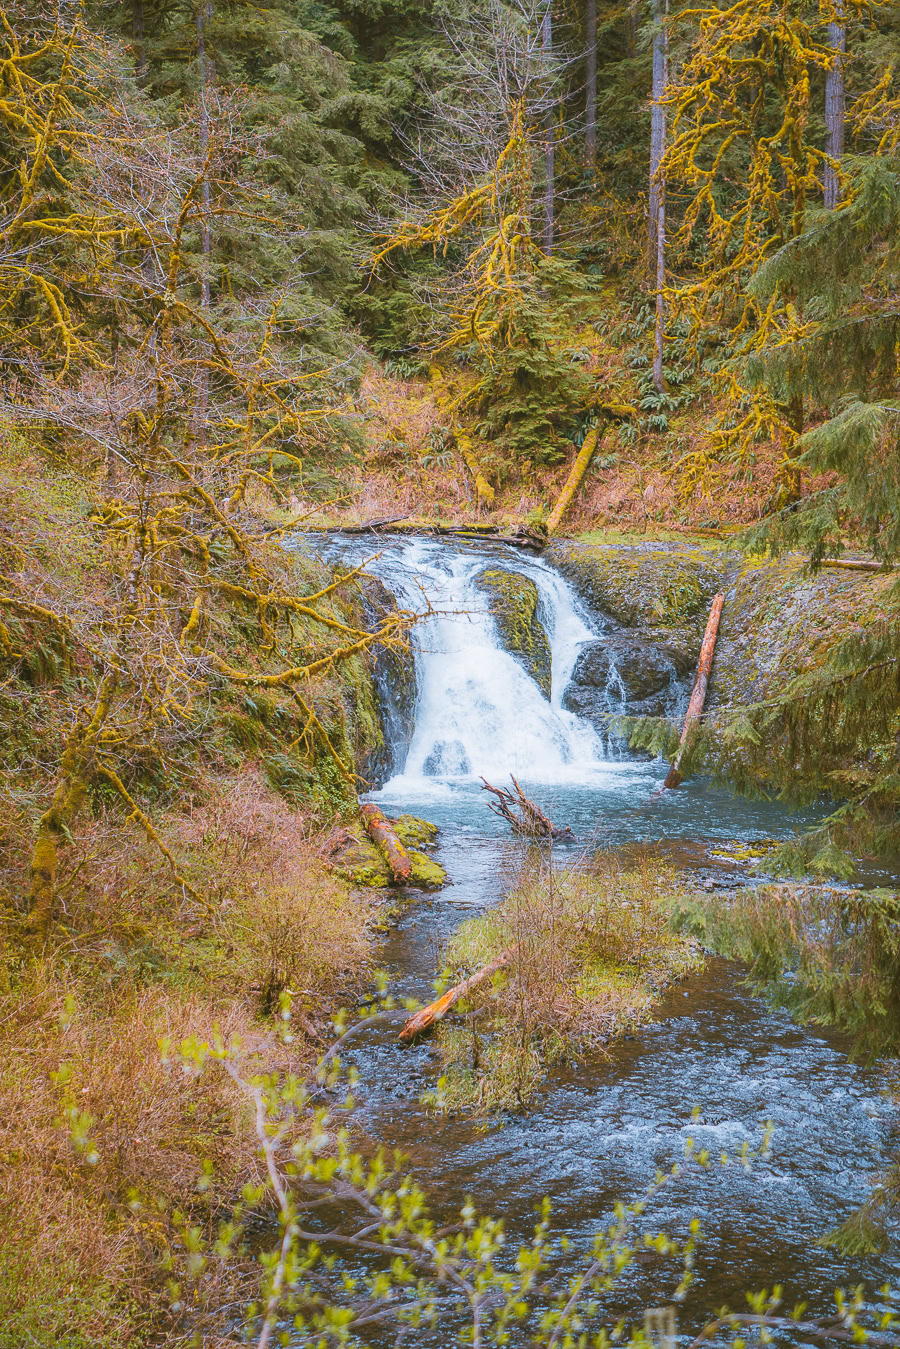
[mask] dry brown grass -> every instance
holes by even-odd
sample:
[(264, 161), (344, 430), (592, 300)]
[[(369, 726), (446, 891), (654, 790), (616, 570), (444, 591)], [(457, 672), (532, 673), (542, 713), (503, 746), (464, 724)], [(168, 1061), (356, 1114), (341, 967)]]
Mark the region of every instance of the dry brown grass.
[[(302, 1071), (316, 1055), (317, 1029), (368, 962), (371, 902), (328, 874), (319, 854), (323, 842), (307, 818), (272, 793), (253, 772), (211, 783), (206, 800), (164, 820), (168, 839), (199, 863), (211, 912), (173, 888), (171, 874), (139, 831), (122, 831), (120, 820), (87, 822), (70, 847), (61, 923), (43, 952), (22, 945), (20, 917), (7, 906), (0, 930), (0, 1053), (0, 1348), (132, 1346), (150, 1334), (176, 1334), (162, 1262), (184, 1262), (179, 1221), (206, 1226), (258, 1170), (256, 1139), (246, 1105), (224, 1073), (195, 1078), (163, 1062), (159, 1041), (238, 1035), (262, 1065)], [(296, 1038), (289, 1047), (273, 1033), (280, 989), (294, 990)], [(224, 1301), (232, 1294), (205, 1279), (204, 1301)], [(82, 1115), (90, 1116), (84, 1148), (73, 1144)], [(193, 1318), (205, 1310), (196, 1303), (188, 1308)]]
[(676, 872), (647, 855), (625, 858), (616, 853), (602, 854), (585, 866), (557, 871), (537, 852), (514, 890), (493, 910), (460, 926), (446, 952), (453, 979), (479, 969), (508, 948), (516, 951), (512, 962), (474, 1002), (475, 1017), (468, 1028), (442, 1025), (438, 1040), (446, 1071), (445, 1100), (448, 1106), (474, 1105), (487, 1110), (523, 1105), (554, 1059), (600, 1045), (647, 1019), (662, 988), (696, 967), (699, 959), (695, 943), (671, 932), (668, 915), (671, 896), (681, 888)]

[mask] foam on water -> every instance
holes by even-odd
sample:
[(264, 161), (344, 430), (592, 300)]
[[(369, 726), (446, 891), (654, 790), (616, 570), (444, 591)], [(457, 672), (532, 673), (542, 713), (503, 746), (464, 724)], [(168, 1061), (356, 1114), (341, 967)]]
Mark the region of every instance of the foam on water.
[[(562, 699), (581, 647), (596, 637), (566, 580), (537, 559), (521, 557), (493, 559), (480, 552), (451, 548), (432, 539), (416, 538), (384, 552), (369, 568), (382, 578), (405, 607), (418, 610), (430, 605), (432, 613), (413, 631), (418, 695), (415, 729), (403, 771), (383, 787), (385, 799), (415, 791), (430, 797), (437, 786), (516, 774), (538, 782), (583, 782), (612, 767), (600, 737), (588, 721), (562, 708)], [(515, 657), (502, 648), (487, 595), (477, 586), (478, 574), (491, 564), (516, 570), (535, 582), (540, 596), (540, 614), (552, 651), (552, 686), (549, 700)]]

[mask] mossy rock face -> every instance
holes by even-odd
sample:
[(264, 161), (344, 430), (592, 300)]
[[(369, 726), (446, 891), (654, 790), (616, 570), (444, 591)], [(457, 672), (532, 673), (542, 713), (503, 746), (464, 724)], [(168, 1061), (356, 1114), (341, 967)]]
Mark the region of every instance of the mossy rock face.
[[(725, 596), (707, 702), (710, 711), (761, 700), (782, 690), (789, 679), (824, 662), (828, 650), (838, 641), (884, 619), (892, 578), (825, 568), (811, 575), (801, 555), (773, 559), (747, 558), (740, 553), (678, 544), (583, 544), (567, 541), (552, 544), (543, 556), (558, 568), (589, 607), (611, 620), (612, 633), (600, 640), (612, 645), (624, 638), (617, 626), (629, 628), (637, 641), (653, 641), (675, 664), (679, 676), (688, 680), (695, 666), (712, 596), (719, 589)], [(574, 681), (566, 695), (567, 705), (587, 716), (584, 687)]]
[(712, 597), (720, 587), (729, 560), (726, 554), (665, 544), (594, 545), (566, 541), (552, 544), (543, 557), (563, 573), (586, 603), (625, 627), (647, 629), (674, 629), (703, 626)]
[(500, 568), (487, 568), (476, 577), (476, 586), (488, 597), (502, 647), (519, 661), (549, 700), (551, 688), (551, 651), (546, 632), (539, 616), (539, 592), (534, 582), (519, 573)]
[(896, 582), (890, 577), (825, 568), (812, 576), (801, 557), (795, 556), (775, 560), (746, 560), (725, 590), (725, 599), (711, 683), (709, 704), (712, 709), (760, 700), (781, 691), (790, 679), (823, 663), (835, 643), (884, 620), (890, 590)]
[[(375, 787), (380, 786), (396, 773), (402, 771), (414, 729), (417, 691), (414, 656), (409, 645), (395, 648), (377, 647), (371, 662), (371, 675), (379, 732), (362, 763), (362, 773)], [(362, 593), (368, 625), (374, 626), (397, 609), (394, 598), (378, 578), (367, 576), (362, 579)]]

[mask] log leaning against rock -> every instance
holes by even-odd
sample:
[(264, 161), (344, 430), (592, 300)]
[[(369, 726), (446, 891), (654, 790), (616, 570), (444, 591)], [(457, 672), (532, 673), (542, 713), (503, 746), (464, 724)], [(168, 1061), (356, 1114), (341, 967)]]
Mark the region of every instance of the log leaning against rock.
[(725, 596), (719, 592), (713, 600), (703, 641), (695, 679), (684, 723), (678, 751), (665, 779), (663, 789), (678, 787), (683, 780), (680, 770), (681, 761), (691, 733), (699, 720), (704, 708), (720, 618)]
[(447, 991), (438, 999), (413, 1015), (402, 1028), (398, 1038), (402, 1044), (408, 1045), (439, 1022), (456, 1004), (495, 973), (510, 963), (516, 951), (516, 947), (511, 947), (487, 965)]
[(360, 814), (373, 841), (385, 857), (394, 880), (400, 884), (406, 884), (410, 879), (412, 866), (409, 854), (379, 807), (373, 803), (365, 803), (360, 806)]

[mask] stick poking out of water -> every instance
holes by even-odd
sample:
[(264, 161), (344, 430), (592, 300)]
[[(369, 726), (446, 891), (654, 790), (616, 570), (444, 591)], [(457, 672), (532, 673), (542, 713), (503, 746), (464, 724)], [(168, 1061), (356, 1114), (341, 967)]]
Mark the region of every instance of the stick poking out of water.
[(531, 837), (549, 839), (570, 839), (575, 838), (568, 826), (556, 827), (537, 805), (524, 795), (515, 777), (510, 775), (516, 795), (506, 789), (493, 786), (482, 776), (483, 789), (495, 795), (496, 801), (487, 802), (490, 809), (509, 823), (514, 833)]
[(690, 736), (701, 716), (704, 708), (711, 668), (715, 650), (718, 628), (725, 596), (720, 592), (713, 600), (703, 641), (695, 679), (683, 727), (679, 748), (665, 779), (662, 790), (679, 786), (683, 779), (679, 769)]

